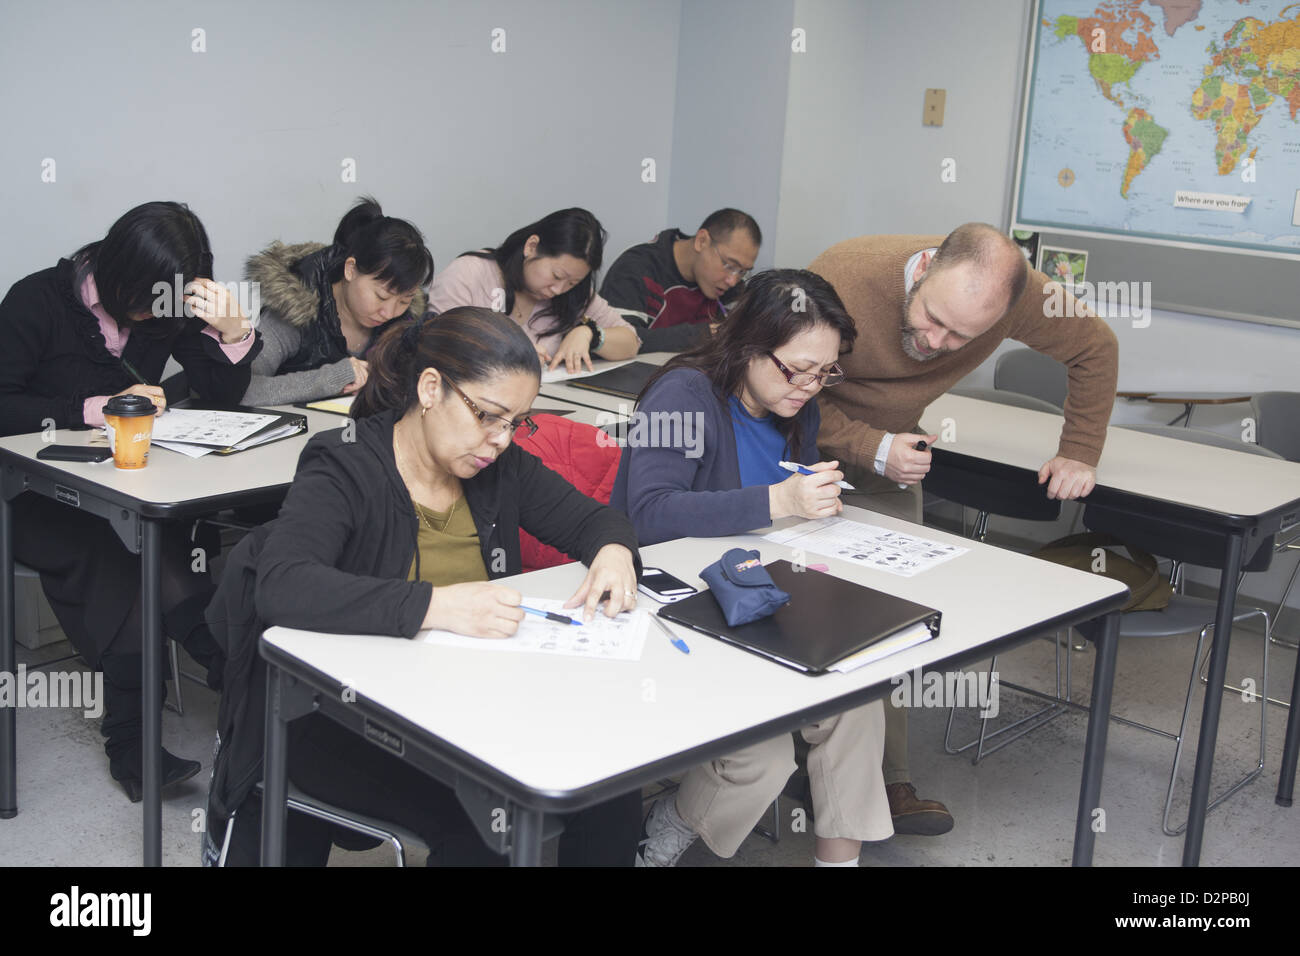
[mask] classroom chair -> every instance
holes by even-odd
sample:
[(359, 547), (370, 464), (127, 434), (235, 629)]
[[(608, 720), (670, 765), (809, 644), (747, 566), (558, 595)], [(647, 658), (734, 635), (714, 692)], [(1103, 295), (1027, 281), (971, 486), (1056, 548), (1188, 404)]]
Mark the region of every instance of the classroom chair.
[[(989, 518), (992, 514), (1029, 521), (1055, 521), (1060, 517), (1061, 501), (1046, 498), (1034, 478), (1010, 480), (991, 463), (988, 475), (965, 472), (959, 475), (947, 473), (937, 461), (923, 483), (924, 491), (963, 506), (963, 533), (965, 533), (964, 509), (969, 506), (978, 512), (969, 537), (982, 542), (986, 539)], [(989, 733), (987, 721), (981, 721), (979, 737), (968, 743), (955, 747), (951, 737), (957, 708), (951, 708), (944, 739), (944, 751), (949, 754), (957, 754), (976, 747), (975, 762), (1065, 712), (1066, 708), (1058, 704), (1050, 704), (1006, 726)], [(1048, 402), (1030, 395), (1000, 390), (962, 388), (953, 390), (953, 394), (1060, 415), (1062, 410)], [(1056, 652), (1057, 696), (1061, 693), (1060, 643), (1058, 639)], [(986, 741), (1012, 734), (993, 747), (985, 747)], [(1004, 688), (1022, 690), (1018, 685), (1003, 683)], [(989, 670), (996, 670), (997, 659), (994, 655)], [(1019, 727), (1036, 720), (1030, 726), (1016, 732)]]
[[(407, 848), (422, 849), (427, 853), (429, 848), (417, 834), (395, 824), (336, 807), (300, 791), (290, 781), (288, 785), (288, 797), (287, 804), (290, 810), (305, 814), (364, 836), (391, 844), (395, 853), (395, 859), (397, 867), (405, 867)], [(237, 809), (227, 821), (225, 833), (217, 863), (219, 867), (225, 867), (234, 828)], [(256, 785), (257, 794), (262, 795), (262, 782)]]
[(996, 360), (994, 371), (994, 390), (1014, 392), (1032, 396), (1053, 405), (1059, 411), (1063, 410), (1068, 388), (1068, 372), (1063, 364), (1044, 354), (1028, 348), (1007, 351)]

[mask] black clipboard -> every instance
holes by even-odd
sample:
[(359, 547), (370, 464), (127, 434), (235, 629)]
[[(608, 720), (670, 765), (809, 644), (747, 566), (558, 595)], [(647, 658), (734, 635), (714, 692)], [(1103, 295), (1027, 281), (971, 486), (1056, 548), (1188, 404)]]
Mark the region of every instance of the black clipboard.
[(637, 361), (601, 373), (567, 381), (562, 383), (571, 387), (585, 389), (630, 399), (636, 399), (652, 376), (659, 370), (659, 366), (649, 363)]
[(796, 571), (789, 561), (780, 560), (766, 566), (776, 585), (791, 595), (791, 601), (766, 619), (730, 628), (713, 594), (707, 590), (659, 609), (659, 616), (805, 673), (819, 675), (830, 671), (836, 663), (916, 626), (923, 624), (930, 635), (917, 643), (939, 637), (941, 612), (822, 572), (808, 570)]
[[(303, 433), (308, 430), (306, 415), (266, 408), (194, 402), (187, 402), (174, 407), (192, 410), (234, 412), (275, 416), (275, 420), (267, 424), (234, 446), (217, 446), (194, 442), (185, 442), (197, 446), (213, 448), (212, 454), (227, 456), (271, 444)], [(259, 436), (267, 435), (285, 427), (285, 433), (269, 439), (258, 441)]]

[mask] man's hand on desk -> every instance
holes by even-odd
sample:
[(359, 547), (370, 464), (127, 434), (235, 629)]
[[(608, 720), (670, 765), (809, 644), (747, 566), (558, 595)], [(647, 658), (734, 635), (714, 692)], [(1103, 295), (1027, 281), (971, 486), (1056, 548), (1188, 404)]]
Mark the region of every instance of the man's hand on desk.
[(1038, 481), (1040, 485), (1050, 480), (1047, 490), (1048, 499), (1070, 500), (1085, 497), (1093, 490), (1096, 482), (1096, 468), (1079, 461), (1057, 456), (1043, 465), (1039, 472)]

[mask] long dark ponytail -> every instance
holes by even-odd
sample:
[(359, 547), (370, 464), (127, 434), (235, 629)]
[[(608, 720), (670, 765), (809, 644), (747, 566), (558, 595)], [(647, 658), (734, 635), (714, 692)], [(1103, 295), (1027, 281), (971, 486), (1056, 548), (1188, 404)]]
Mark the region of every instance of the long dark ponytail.
[(434, 275), (434, 261), (420, 231), (408, 221), (384, 215), (380, 204), (372, 197), (362, 197), (344, 216), (337, 227), (333, 242), (336, 253), (329, 281), (336, 282), (343, 275), (343, 263), (350, 257), (355, 258), (357, 268), (362, 274), (371, 275), (397, 293), (405, 293), (427, 285)]

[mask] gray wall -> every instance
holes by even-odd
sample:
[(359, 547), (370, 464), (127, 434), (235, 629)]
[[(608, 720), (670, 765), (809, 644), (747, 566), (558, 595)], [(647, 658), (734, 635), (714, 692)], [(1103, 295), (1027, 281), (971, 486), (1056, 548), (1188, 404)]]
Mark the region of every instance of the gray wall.
[(772, 266), (774, 259), (788, 81), (792, 58), (790, 36), (795, 0), (686, 0), (682, 8), (672, 152), (672, 187), (669, 199), (669, 223), (690, 233), (713, 210), (728, 206), (739, 208), (756, 217), (765, 240), (757, 262), (759, 269)]
[[(522, 0), (467, 3), (387, 0), (361, 5), (340, 0), (236, 2), (142, 3), (55, 2), (9, 6), (0, 33), (0, 114), (8, 131), (0, 162), (0, 283), (7, 284), (104, 233), (115, 217), (139, 202), (166, 197), (186, 201), (201, 215), (212, 237), (219, 279), (234, 278), (245, 256), (273, 239), (326, 241), (356, 195), (374, 193), (389, 214), (411, 219), (424, 231), (439, 267), (466, 248), (496, 243), (513, 229), (558, 207), (584, 205), (609, 229), (611, 255), (655, 230), (668, 219), (668, 158), (672, 137), (681, 0)], [(641, 182), (641, 159), (662, 157), (656, 184)], [(491, 53), (491, 30), (506, 29), (506, 53)], [(341, 161), (356, 159), (357, 182), (341, 182)], [(206, 53), (191, 52), (192, 29), (206, 29)], [(57, 182), (41, 183), (41, 162), (55, 158)]]
[[(928, 0), (924, 3), (848, 0), (796, 0), (795, 23), (807, 31), (808, 52), (793, 58), (786, 121), (776, 261), (784, 265), (802, 266), (840, 239), (871, 233), (945, 233), (965, 220), (1001, 221), (1008, 181), (1007, 166), (1016, 130), (1024, 3), (1020, 0)], [(946, 88), (946, 113), (943, 127), (921, 126), (924, 89)], [(947, 157), (956, 161), (956, 182), (941, 182), (941, 165)]]

